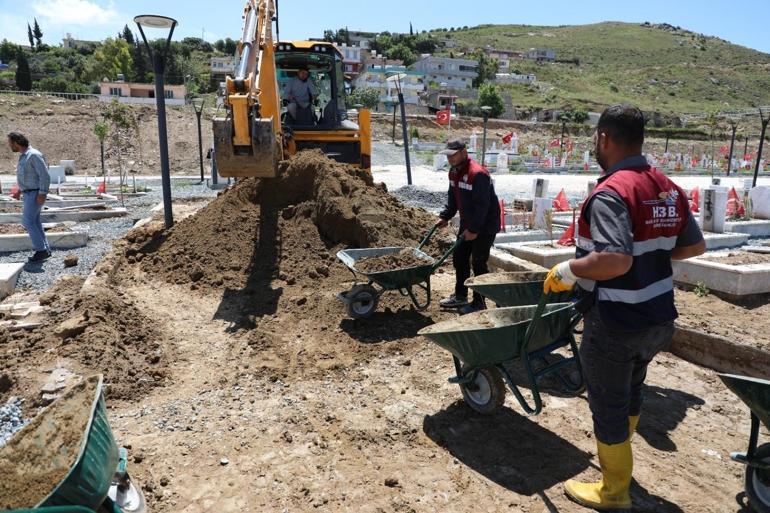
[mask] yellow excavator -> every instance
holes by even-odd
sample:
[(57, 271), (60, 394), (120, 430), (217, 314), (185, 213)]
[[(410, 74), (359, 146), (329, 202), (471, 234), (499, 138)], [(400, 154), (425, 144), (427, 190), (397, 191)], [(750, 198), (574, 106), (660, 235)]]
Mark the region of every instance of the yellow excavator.
[[(280, 160), (304, 149), (319, 148), (332, 159), (369, 170), (371, 166), (371, 115), (369, 110), (359, 109), (356, 123), (348, 119), (345, 100), (346, 96), (343, 56), (333, 44), (326, 42), (304, 41), (275, 42), (273, 35), (273, 22), (277, 24), (275, 0), (247, 0), (243, 15), (243, 35), (238, 47), (238, 57), (234, 77), (226, 77), (225, 116), (213, 118), (214, 143), (216, 166), (220, 175), (226, 177), (275, 177)], [(305, 115), (297, 116), (297, 100), (288, 93), (292, 82), (303, 78), (310, 83), (311, 100), (300, 107)]]

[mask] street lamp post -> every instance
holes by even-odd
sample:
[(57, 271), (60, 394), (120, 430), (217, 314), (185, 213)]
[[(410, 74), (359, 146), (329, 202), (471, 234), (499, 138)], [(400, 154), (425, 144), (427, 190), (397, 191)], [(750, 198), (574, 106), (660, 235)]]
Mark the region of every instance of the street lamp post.
[[(174, 30), (177, 25), (177, 21), (169, 17), (153, 15), (141, 15), (134, 18), (153, 64), (153, 70), (155, 78), (155, 94), (158, 118), (159, 148), (160, 155), (165, 227), (169, 230), (173, 225), (173, 218), (171, 200), (171, 190), (166, 121), (164, 82), (165, 62)], [(169, 30), (165, 43), (165, 47), (162, 52), (154, 52), (144, 33), (143, 26), (150, 28), (163, 29)]]
[(487, 127), (489, 116), (490, 111), (492, 110), (490, 106), (482, 106), (481, 109), (483, 112), (484, 125), (483, 128), (483, 137), (482, 148), (481, 165), (483, 166), (485, 165), (486, 147), (487, 131)]
[(762, 156), (764, 141), (766, 134), (768, 124), (770, 121), (770, 114), (766, 118), (760, 107), (759, 112), (762, 126), (758, 151), (752, 185), (753, 188), (757, 186), (758, 173), (759, 173)]
[(201, 118), (205, 102), (205, 99), (199, 97), (192, 100), (191, 103), (195, 111), (197, 119), (199, 150), (200, 174), (201, 180), (201, 184), (203, 184), (205, 180), (204, 175), (204, 170), (202, 148), (202, 141)]
[(402, 87), (401, 80), (408, 75), (405, 73), (397, 73), (385, 79), (394, 82), (398, 93), (398, 101), (400, 105), (401, 120), (403, 137), (408, 185), (412, 185), (412, 181), (410, 159), (408, 139), (408, 132), (405, 109), (405, 102)]

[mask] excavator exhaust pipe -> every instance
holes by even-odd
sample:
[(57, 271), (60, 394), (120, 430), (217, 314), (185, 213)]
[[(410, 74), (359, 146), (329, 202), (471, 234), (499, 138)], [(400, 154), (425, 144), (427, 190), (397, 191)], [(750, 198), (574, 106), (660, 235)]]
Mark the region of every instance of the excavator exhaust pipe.
[(214, 117), (213, 123), (216, 166), (219, 174), (224, 177), (244, 178), (249, 177), (275, 177), (277, 173), (278, 163), (281, 157), (272, 118), (253, 118), (251, 129), (251, 146), (237, 146), (232, 145), (233, 137), (233, 126), (231, 118), (218, 118)]

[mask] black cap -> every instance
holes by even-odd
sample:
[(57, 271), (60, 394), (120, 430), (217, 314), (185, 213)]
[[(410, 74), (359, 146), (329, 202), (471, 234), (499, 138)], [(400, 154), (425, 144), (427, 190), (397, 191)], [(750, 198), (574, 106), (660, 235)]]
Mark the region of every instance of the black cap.
[(445, 149), (438, 153), (449, 156), (453, 155), (459, 151), (466, 149), (466, 143), (461, 139), (455, 139), (448, 142)]

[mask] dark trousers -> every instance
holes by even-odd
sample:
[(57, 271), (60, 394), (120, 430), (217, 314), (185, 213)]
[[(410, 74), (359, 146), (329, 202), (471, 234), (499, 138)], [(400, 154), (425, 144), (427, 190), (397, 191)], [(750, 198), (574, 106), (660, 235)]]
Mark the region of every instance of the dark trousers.
[[(459, 298), (467, 297), (468, 293), (468, 288), (463, 283), (470, 277), (472, 268), (474, 276), (479, 276), (489, 272), (488, 266), (488, 262), (490, 251), (495, 239), (496, 234), (480, 234), (472, 241), (462, 241), (453, 253), (453, 263), (456, 274), (455, 296)], [(483, 301), (483, 297), (474, 291), (473, 300), (478, 303)]]
[(598, 440), (606, 444), (616, 444), (624, 442), (629, 436), (628, 416), (640, 415), (643, 400), (642, 388), (650, 361), (671, 342), (674, 331), (673, 322), (638, 331), (618, 331), (607, 328), (601, 321), (598, 310), (595, 306), (585, 314), (584, 321), (584, 329), (580, 351), (580, 359), (587, 387), (589, 404), (592, 414), (595, 435)]

